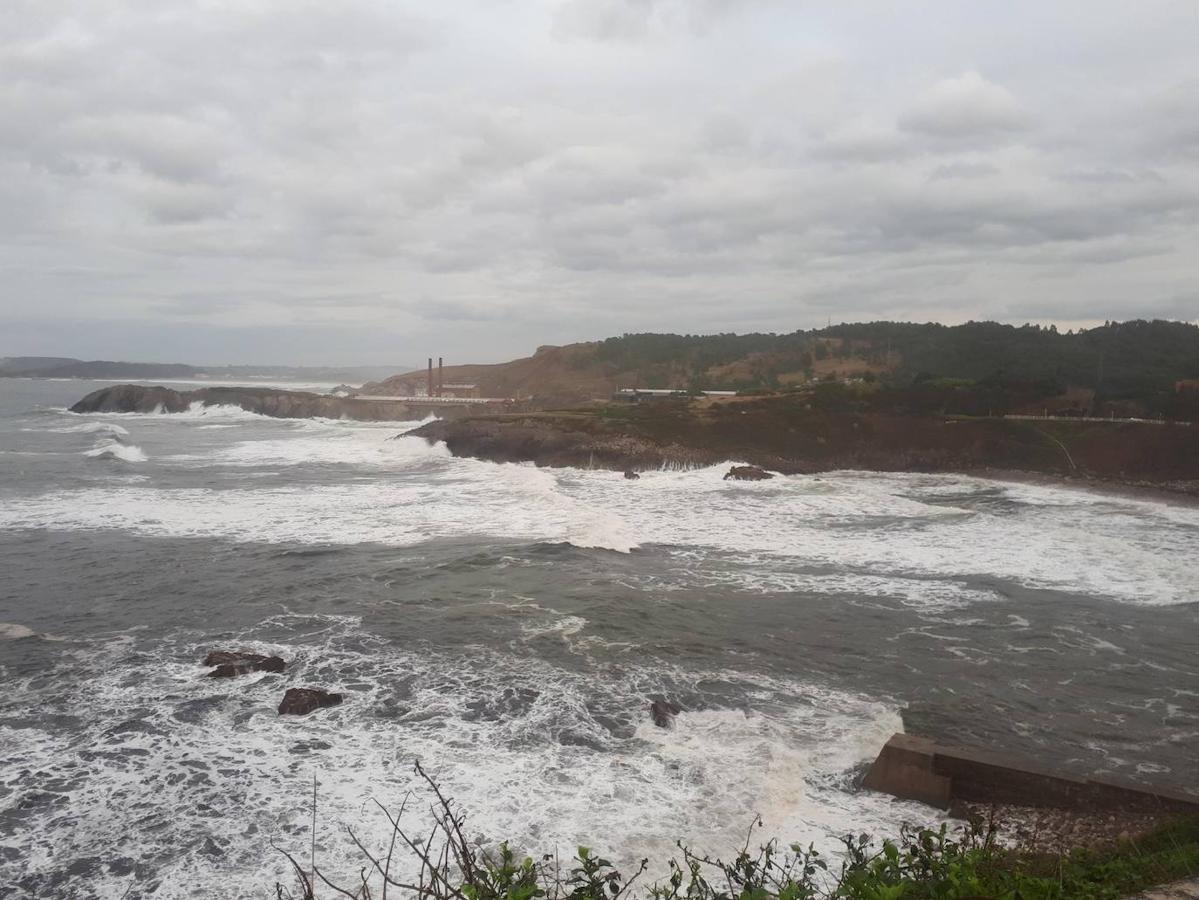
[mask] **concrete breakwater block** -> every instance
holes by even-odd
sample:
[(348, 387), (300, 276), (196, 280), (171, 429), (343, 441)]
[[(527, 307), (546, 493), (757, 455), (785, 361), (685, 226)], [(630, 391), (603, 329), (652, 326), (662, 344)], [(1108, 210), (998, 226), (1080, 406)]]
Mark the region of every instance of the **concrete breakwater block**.
[(1084, 810), (1119, 809), (1199, 814), (1199, 796), (1178, 790), (1155, 788), (1097, 778), (1083, 778), (1049, 771), (1019, 758), (983, 751), (941, 746), (928, 739), (897, 733), (890, 738), (863, 779), (863, 787), (948, 810), (957, 801)]
[(949, 777), (936, 773), (933, 768), (936, 746), (931, 740), (897, 733), (888, 741), (867, 773), (862, 783), (864, 788), (890, 794), (901, 799), (912, 800), (943, 809), (948, 809), (952, 798), (952, 783)]

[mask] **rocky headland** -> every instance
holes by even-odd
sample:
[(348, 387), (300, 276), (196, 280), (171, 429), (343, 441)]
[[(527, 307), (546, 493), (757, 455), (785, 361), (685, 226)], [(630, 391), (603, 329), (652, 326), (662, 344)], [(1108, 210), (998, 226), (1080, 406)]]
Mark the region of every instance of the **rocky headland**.
[(422, 404), (416, 405), (399, 401), (373, 400), (260, 387), (208, 387), (182, 391), (160, 386), (122, 384), (100, 389), (87, 395), (69, 409), (76, 413), (132, 412), (141, 413), (182, 413), (198, 403), (203, 406), (233, 406), (254, 413), (277, 418), (326, 418), (368, 421), (407, 421), (424, 418), (431, 410), (444, 417), (464, 414), (469, 409), (459, 406)]
[(543, 466), (597, 467), (630, 472), (654, 468), (707, 466), (733, 460), (774, 472), (792, 474), (847, 469), (912, 472), (949, 472), (984, 475), (1035, 475), (1138, 487), (1199, 496), (1199, 428), (1194, 425), (907, 415), (818, 408), (800, 394), (605, 405), (576, 410), (485, 416), (470, 415), (451, 421), (432, 421), (408, 433), (444, 443), (452, 454), (502, 462), (530, 461)]

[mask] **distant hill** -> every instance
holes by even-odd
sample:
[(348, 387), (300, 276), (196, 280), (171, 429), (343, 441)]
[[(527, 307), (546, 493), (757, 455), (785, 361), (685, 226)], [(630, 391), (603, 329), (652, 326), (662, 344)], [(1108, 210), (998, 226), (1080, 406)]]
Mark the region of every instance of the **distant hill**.
[(0, 358), (0, 375), (21, 374), (29, 375), (39, 372), (77, 363), (80, 361), (72, 358), (28, 356)]
[[(535, 398), (540, 407), (609, 397), (615, 389), (627, 387), (691, 389), (782, 390), (824, 380), (863, 379), (891, 384), (936, 383), (945, 390), (966, 389), (975, 381), (991, 388), (988, 397), (1015, 398), (1030, 408), (1070, 409), (1075, 415), (1098, 410), (1099, 406), (1126, 415), (1176, 413), (1176, 383), (1199, 377), (1199, 326), (1178, 322), (1137, 320), (1066, 333), (1038, 326), (974, 322), (956, 326), (886, 322), (851, 324), (785, 334), (706, 335), (628, 334), (597, 342), (539, 348), (533, 356), (501, 364), (450, 366), (443, 372), (446, 383), (474, 383), (482, 396)], [(427, 373), (422, 368), (363, 386), (371, 394), (406, 394), (423, 389)], [(955, 386), (942, 383), (947, 379), (962, 382)]]
[(202, 379), (225, 380), (267, 379), (324, 382), (344, 382), (356, 384), (383, 377), (405, 367), (355, 366), (337, 367), (242, 366), (206, 366), (97, 360), (93, 361), (54, 357), (11, 357), (0, 359), (0, 376), (14, 377), (69, 378), (104, 380), (111, 379)]

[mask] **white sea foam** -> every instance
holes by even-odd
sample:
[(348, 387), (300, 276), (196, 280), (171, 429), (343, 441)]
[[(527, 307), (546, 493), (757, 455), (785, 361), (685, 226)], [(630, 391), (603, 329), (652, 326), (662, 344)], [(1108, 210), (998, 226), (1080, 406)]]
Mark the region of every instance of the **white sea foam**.
[(377, 424), (343, 427), (324, 420), (301, 425), (301, 433), (292, 433), (276, 438), (242, 440), (200, 458), (205, 462), (240, 466), (329, 464), (380, 467), (397, 467), (409, 462), (426, 460), (433, 456), (449, 457), (448, 450), (430, 448), (424, 441), (414, 438), (392, 439), (397, 431), (395, 422), (382, 427)]
[[(156, 469), (234, 466), (246, 475), (214, 476), (211, 489), (164, 486), (161, 479), (135, 485), (116, 483), (15, 498), (0, 509), (0, 527), (123, 528), (143, 534), (190, 535), (245, 541), (321, 543), (366, 542), (405, 545), (429, 539), (482, 535), (628, 552), (654, 543), (697, 555), (702, 564), (688, 569), (684, 560), (648, 588), (665, 591), (717, 578), (749, 590), (875, 593), (915, 606), (948, 607), (1002, 597), (1010, 584), (1103, 596), (1131, 603), (1192, 603), (1194, 583), (1199, 583), (1199, 559), (1193, 551), (1199, 532), (1199, 509), (1049, 486), (999, 483), (966, 477), (847, 472), (778, 478), (753, 484), (723, 481), (724, 466), (685, 471), (647, 471), (634, 483), (615, 472), (541, 468), (450, 458), (445, 448), (411, 437), (388, 439), (411, 424), (268, 420), (236, 408), (209, 407), (149, 424), (207, 436), (188, 453), (156, 457)], [(304, 464), (360, 473), (342, 484), (302, 475), (286, 486), (259, 486), (257, 476)], [(231, 442), (196, 428), (214, 416), (256, 422)], [(111, 442), (88, 453), (132, 460), (145, 458), (137, 448)], [(714, 572), (701, 559), (714, 551), (739, 564)]]
[(12, 640), (35, 636), (35, 632), (26, 626), (18, 624), (8, 623), (0, 623), (0, 640)]
[(128, 430), (116, 423), (100, 422), (85, 422), (79, 424), (41, 429), (37, 428), (23, 428), (22, 432), (41, 431), (66, 434), (75, 433), (105, 433), (124, 436), (129, 434)]
[(145, 462), (148, 458), (141, 448), (136, 445), (122, 443), (117, 439), (105, 439), (98, 442), (92, 449), (84, 451), (83, 455), (92, 459), (115, 460), (126, 462)]
[[(141, 859), (155, 869), (159, 898), (185, 897), (216, 883), (226, 895), (253, 896), (290, 877), (270, 842), (292, 850), (306, 846), (312, 774), (319, 778), (319, 856), (326, 871), (350, 877), (362, 859), (339, 826), (350, 823), (369, 845), (386, 845), (386, 820), (370, 812), (371, 797), (396, 808), (408, 789), (425, 799), (410, 764), (419, 757), (469, 815), (468, 832), (488, 842), (508, 838), (532, 854), (584, 844), (602, 848), (626, 866), (640, 853), (664, 861), (684, 837), (699, 851), (730, 852), (757, 813), (764, 815), (766, 836), (814, 842), (828, 852), (846, 827), (892, 833), (903, 819), (930, 819), (931, 811), (874, 795), (846, 792), (845, 781), (901, 723), (893, 706), (799, 681), (718, 670), (687, 673), (628, 665), (617, 671), (572, 671), (538, 658), (474, 647), (466, 656), (430, 655), (371, 638), (351, 617), (320, 616), (303, 625), (320, 642), (295, 645), (236, 641), (247, 649), (281, 654), (292, 662), (286, 675), (224, 681), (204, 678), (195, 662), (207, 645), (180, 634), (153, 659), (130, 662), (130, 638), (80, 651), (90, 690), (56, 695), (50, 704), (55, 714), (79, 717), (79, 730), (67, 739), (36, 728), (0, 728), (0, 761), (22, 759), (27, 769), (58, 772), (52, 790), (69, 801), (71, 854)], [(754, 708), (703, 705), (680, 714), (672, 731), (649, 724), (647, 694), (669, 685), (685, 693), (715, 681), (753, 698)], [(277, 717), (273, 706), (291, 684), (323, 684), (346, 693), (344, 705), (305, 718)], [(54, 859), (36, 849), (63, 844), (62, 819), (38, 815), (15, 840), (27, 872), (54, 870)], [(115, 898), (128, 888), (129, 878), (89, 872), (87, 890)], [(45, 712), (32, 685), (20, 684), (11, 693)], [(426, 803), (414, 802), (406, 820), (419, 831)], [(558, 632), (577, 636), (586, 623), (566, 616)], [(114, 806), (126, 816), (119, 834), (109, 827)], [(77, 761), (70, 770), (55, 768), (64, 758)]]

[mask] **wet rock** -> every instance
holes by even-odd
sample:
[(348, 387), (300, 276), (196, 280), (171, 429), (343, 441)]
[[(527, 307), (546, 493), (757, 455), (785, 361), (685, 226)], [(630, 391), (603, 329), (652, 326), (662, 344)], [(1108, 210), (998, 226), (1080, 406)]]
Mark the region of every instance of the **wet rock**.
[(127, 412), (150, 413), (156, 412), (177, 413), (185, 411), (190, 405), (186, 394), (165, 387), (124, 384), (108, 387), (92, 392), (71, 407), (71, 412), (80, 413), (111, 412)]
[(255, 672), (265, 672), (280, 673), (284, 671), (286, 664), (281, 657), (234, 651), (212, 651), (205, 658), (204, 665), (216, 667), (209, 673), (209, 677), (234, 677)]
[(286, 692), (278, 708), (278, 714), (283, 715), (305, 715), (318, 709), (330, 707), (341, 704), (343, 699), (341, 694), (328, 692), (320, 689), (302, 688), (290, 688)]
[(271, 417), (292, 418), (326, 417), (376, 421), (413, 419), (413, 409), (402, 402), (363, 401), (354, 397), (324, 395), (307, 392), (248, 386), (236, 387), (206, 387), (188, 391), (177, 391), (164, 387), (125, 384), (106, 387), (90, 393), (70, 408), (75, 413), (113, 412), (170, 413), (184, 412), (197, 403), (203, 406), (237, 406), (247, 411)]
[(757, 466), (746, 465), (744, 466), (734, 466), (724, 475), (724, 480), (760, 481), (774, 478), (773, 474)]
[(624, 478), (628, 480), (639, 480), (640, 476), (637, 472), (629, 470), (624, 472)]
[(4, 623), (0, 623), (0, 640), (17, 640), (35, 636), (35, 632), (26, 626), (18, 624)]
[(655, 726), (662, 728), (673, 728), (674, 717), (682, 711), (680, 706), (664, 699), (654, 699), (650, 705), (650, 713)]
[(223, 678), (234, 677), (255, 672), (261, 672), (282, 673), (285, 668), (285, 662), (279, 657), (266, 657), (260, 662), (240, 664), (224, 664), (216, 667), (209, 673), (209, 677)]

